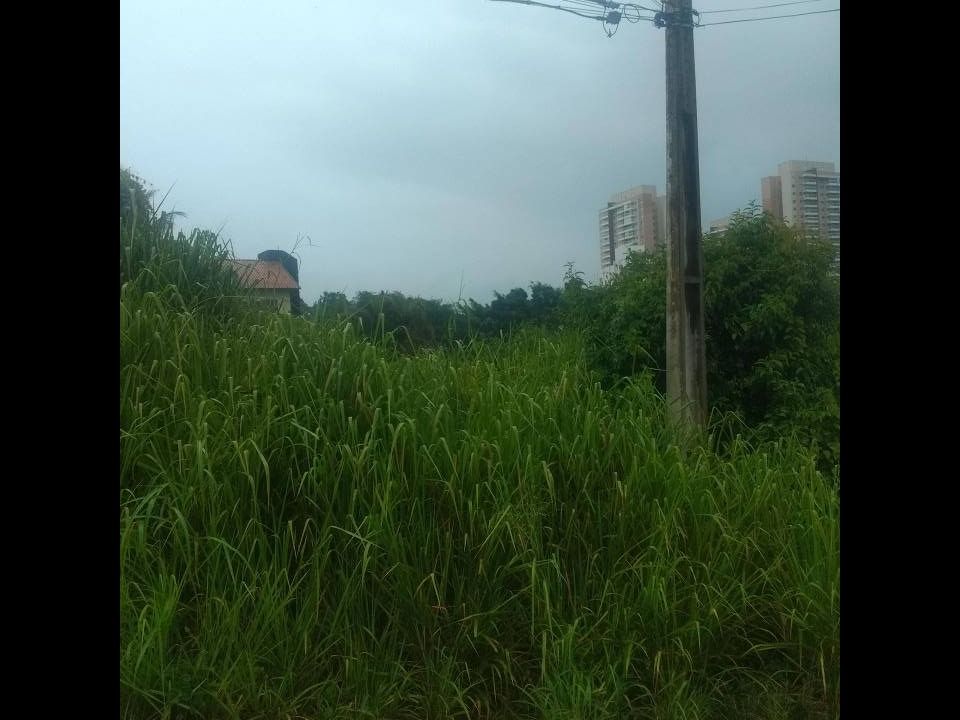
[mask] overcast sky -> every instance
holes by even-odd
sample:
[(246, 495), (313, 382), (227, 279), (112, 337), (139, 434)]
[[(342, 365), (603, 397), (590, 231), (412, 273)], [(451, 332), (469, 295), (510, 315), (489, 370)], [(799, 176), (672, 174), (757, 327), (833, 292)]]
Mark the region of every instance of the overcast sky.
[[(302, 296), (311, 303), (324, 291), (392, 290), (448, 300), (471, 297), (486, 303), (494, 293), (540, 281), (558, 285), (569, 260), (591, 280), (599, 275), (598, 213), (611, 194), (644, 183), (665, 190), (664, 32), (649, 23), (623, 24), (609, 40), (600, 23), (549, 9), (485, 0), (372, 0), (363, 3), (322, 0), (120, 0), (120, 161), (163, 192), (173, 186), (166, 206), (187, 213), (183, 226), (221, 229), (240, 258), (271, 248), (291, 250), (300, 235), (312, 239), (300, 245)], [(840, 162), (840, 12), (792, 18), (695, 29), (702, 212), (706, 222), (760, 198), (760, 179), (788, 158)], [(837, 0), (823, 0), (767, 10), (701, 16), (704, 22), (837, 8)], [(762, 5), (781, 0), (703, 0), (693, 5), (701, 11)]]

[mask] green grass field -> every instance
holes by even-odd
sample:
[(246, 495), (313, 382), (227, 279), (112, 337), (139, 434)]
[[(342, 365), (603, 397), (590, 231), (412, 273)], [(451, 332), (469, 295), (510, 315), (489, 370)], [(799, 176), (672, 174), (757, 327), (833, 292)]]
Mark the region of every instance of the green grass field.
[(587, 367), (578, 335), (529, 331), (509, 339), (412, 354), (356, 337), (351, 328), (280, 316), (207, 313), (177, 301), (177, 291), (129, 281), (121, 289), (121, 490), (120, 495), (121, 715), (126, 718), (823, 718), (839, 714), (839, 496), (835, 483), (817, 472), (808, 452), (788, 441), (755, 449), (736, 444), (717, 454), (708, 439), (680, 438), (665, 425), (662, 400), (643, 378), (603, 391)]

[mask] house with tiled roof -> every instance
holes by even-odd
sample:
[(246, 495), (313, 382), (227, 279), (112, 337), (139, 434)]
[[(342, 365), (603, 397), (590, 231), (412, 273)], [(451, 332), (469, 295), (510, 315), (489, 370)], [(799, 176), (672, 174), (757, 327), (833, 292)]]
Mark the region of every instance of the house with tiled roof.
[(249, 290), (258, 301), (279, 312), (299, 314), (301, 305), (297, 259), (282, 250), (271, 250), (260, 253), (256, 259), (236, 259), (229, 262), (243, 286)]

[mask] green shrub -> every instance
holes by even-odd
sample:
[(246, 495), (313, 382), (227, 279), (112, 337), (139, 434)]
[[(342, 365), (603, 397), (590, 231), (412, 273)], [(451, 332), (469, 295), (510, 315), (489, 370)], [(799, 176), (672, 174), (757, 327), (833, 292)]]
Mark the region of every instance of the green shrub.
[[(839, 461), (839, 281), (833, 270), (833, 248), (829, 244), (807, 239), (765, 215), (758, 216), (748, 211), (736, 214), (727, 232), (704, 239), (705, 285), (704, 300), (709, 403), (713, 409), (738, 415), (756, 440), (770, 440), (792, 433), (816, 452), (825, 470)], [(608, 384), (643, 371), (651, 373), (662, 392), (665, 384), (666, 254), (662, 251), (631, 255), (622, 271), (609, 281), (595, 286), (568, 282), (563, 312), (571, 323), (584, 327), (592, 363), (605, 374)]]

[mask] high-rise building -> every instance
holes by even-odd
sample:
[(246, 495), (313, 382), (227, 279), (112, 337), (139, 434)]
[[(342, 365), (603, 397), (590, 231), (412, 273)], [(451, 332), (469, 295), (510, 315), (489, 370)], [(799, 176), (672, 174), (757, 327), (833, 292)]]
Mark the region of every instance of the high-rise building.
[(651, 251), (663, 243), (663, 210), (666, 198), (656, 196), (656, 187), (651, 185), (641, 185), (611, 196), (606, 208), (599, 212), (599, 231), (602, 273), (609, 273), (622, 266), (631, 250), (638, 252)]
[(792, 160), (778, 164), (778, 175), (762, 178), (761, 187), (763, 209), (789, 225), (806, 230), (810, 234), (831, 242), (835, 245), (839, 255), (840, 233), (840, 174), (831, 162)]
[(762, 178), (761, 187), (762, 207), (764, 211), (768, 212), (776, 219), (782, 221), (783, 217), (782, 192), (782, 184), (780, 176), (776, 175)]

